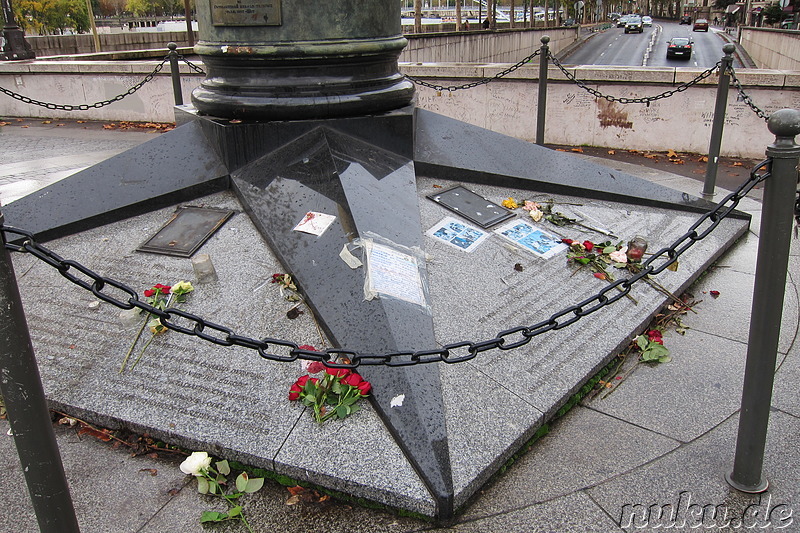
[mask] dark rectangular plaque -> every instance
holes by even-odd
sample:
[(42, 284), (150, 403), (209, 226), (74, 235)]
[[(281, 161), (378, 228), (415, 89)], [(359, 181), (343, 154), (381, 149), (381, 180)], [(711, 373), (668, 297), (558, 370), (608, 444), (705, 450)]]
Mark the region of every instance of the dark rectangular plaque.
[(487, 228), (514, 216), (514, 214), (502, 207), (461, 186), (457, 186), (442, 192), (426, 196), (433, 201), (440, 204), (470, 221), (482, 227)]
[(281, 0), (211, 0), (211, 16), (213, 26), (276, 26), (281, 25)]
[(190, 257), (233, 215), (234, 211), (190, 206), (180, 206), (165, 225), (152, 237), (139, 247), (138, 251), (183, 257)]

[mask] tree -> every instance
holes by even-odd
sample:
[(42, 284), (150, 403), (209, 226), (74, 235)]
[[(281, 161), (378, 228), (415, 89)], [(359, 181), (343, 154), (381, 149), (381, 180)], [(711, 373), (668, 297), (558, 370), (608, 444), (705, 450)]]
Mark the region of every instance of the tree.
[(422, 0), (414, 0), (414, 33), (422, 33), (421, 14), (422, 4)]
[(763, 10), (762, 13), (764, 20), (767, 24), (773, 25), (781, 21), (783, 14), (783, 10), (778, 2), (774, 2)]

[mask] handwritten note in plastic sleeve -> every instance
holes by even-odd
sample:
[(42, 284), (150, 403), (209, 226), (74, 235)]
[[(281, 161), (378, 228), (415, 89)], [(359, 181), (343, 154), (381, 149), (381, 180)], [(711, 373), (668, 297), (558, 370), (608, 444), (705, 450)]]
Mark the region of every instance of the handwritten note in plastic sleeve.
[(368, 261), (371, 291), (419, 305), (425, 306), (424, 292), (416, 258), (410, 255), (399, 252), (389, 247), (378, 244), (373, 244), (369, 252)]

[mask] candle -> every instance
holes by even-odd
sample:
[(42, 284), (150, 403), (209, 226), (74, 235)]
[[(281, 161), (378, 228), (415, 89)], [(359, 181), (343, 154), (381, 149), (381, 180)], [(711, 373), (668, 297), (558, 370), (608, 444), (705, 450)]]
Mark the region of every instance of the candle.
[(626, 254), (629, 261), (634, 262), (640, 262), (648, 246), (648, 244), (645, 238), (639, 235), (637, 235), (629, 242)]

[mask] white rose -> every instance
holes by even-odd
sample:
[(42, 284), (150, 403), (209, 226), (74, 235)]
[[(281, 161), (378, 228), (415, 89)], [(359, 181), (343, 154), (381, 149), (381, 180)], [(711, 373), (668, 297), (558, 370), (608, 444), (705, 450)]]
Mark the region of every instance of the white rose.
[(212, 458), (206, 452), (195, 451), (189, 457), (182, 462), (179, 469), (184, 473), (196, 476), (201, 476), (203, 472), (207, 471), (210, 466)]

